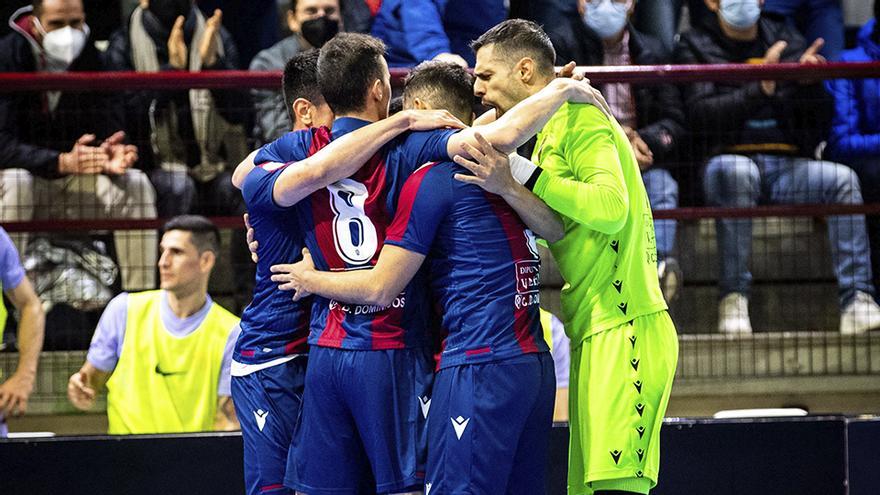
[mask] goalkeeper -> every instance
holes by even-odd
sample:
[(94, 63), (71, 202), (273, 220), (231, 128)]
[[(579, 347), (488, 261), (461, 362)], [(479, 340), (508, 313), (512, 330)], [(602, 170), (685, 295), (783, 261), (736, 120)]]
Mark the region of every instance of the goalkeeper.
[[(619, 123), (594, 105), (565, 104), (539, 133), (532, 160), (542, 168), (529, 170), (514, 168), (513, 174), (547, 204), (562, 215), (566, 233), (563, 239), (549, 246), (567, 283), (562, 292), (562, 314), (571, 343), (570, 404), (569, 494), (646, 494), (657, 484), (659, 461), (659, 433), (672, 385), (678, 351), (677, 335), (659, 287), (652, 214), (635, 156)], [(539, 90), (554, 78), (555, 53), (547, 35), (534, 22), (512, 19), (495, 26), (472, 44), (477, 56), (475, 94), (499, 116), (518, 102)], [(456, 159), (475, 174), (464, 179), (478, 184), (493, 180), (492, 175), (504, 170)]]

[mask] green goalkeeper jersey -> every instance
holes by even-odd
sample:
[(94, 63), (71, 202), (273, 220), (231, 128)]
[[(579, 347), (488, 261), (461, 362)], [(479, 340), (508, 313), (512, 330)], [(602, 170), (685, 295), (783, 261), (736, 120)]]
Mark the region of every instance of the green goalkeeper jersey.
[(653, 218), (638, 164), (624, 131), (616, 121), (607, 117), (595, 106), (584, 104), (565, 104), (554, 115), (538, 135), (533, 159), (543, 170), (533, 186), (534, 193), (563, 217), (565, 236), (550, 247), (566, 283), (561, 292), (562, 309), (566, 331), (575, 347), (591, 335), (630, 321), (637, 317), (667, 309), (659, 286)]

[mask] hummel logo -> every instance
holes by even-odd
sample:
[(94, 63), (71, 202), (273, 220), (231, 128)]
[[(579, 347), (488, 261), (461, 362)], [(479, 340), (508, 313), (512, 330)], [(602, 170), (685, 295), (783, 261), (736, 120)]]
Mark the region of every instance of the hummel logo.
[(432, 487), (432, 483), (426, 483), (425, 486), (425, 495), (429, 495)]
[(636, 452), (640, 461), (642, 461), (644, 453), (644, 450), (642, 449), (638, 449)]
[(637, 339), (636, 336), (632, 336), (628, 338), (631, 343), (633, 348), (634, 348)]
[(458, 439), (460, 440), (464, 432), (468, 425), (470, 418), (463, 418), (461, 415), (456, 418), (450, 418), (452, 422), (454, 429)]
[(612, 284), (615, 289), (616, 289), (618, 293), (620, 293), (622, 289), (622, 281), (618, 280), (615, 280)]
[(256, 410), (258, 411), (254, 411), (254, 415), (257, 423), (258, 429), (262, 432), (264, 428), (268, 414), (268, 411), (264, 411), (261, 409)]
[(431, 398), (426, 396), (424, 397), (419, 397), (419, 401), (421, 410), (425, 419), (426, 419), (430, 408), (431, 402)]
[(157, 363), (155, 370), (156, 373), (162, 376), (168, 376), (179, 375), (184, 373), (184, 371), (172, 372), (163, 371), (160, 367), (161, 366)]
[(631, 361), (631, 365), (635, 371), (638, 371), (638, 367), (640, 362), (640, 360), (633, 358)]
[(635, 406), (636, 408), (636, 410), (640, 417), (643, 415), (643, 412), (645, 408), (644, 404), (640, 403)]
[(611, 248), (616, 252), (618, 252), (619, 248), (619, 241), (615, 240), (611, 242)]
[(640, 426), (636, 429), (639, 434), (640, 439), (642, 438), (645, 431), (645, 427), (644, 426)]
[(610, 452), (611, 455), (616, 465), (619, 461), (622, 453), (618, 450), (615, 450)]
[(641, 394), (642, 387), (642, 383), (641, 381), (637, 381), (633, 383), (639, 394)]
[(622, 312), (625, 316), (627, 312), (627, 306), (629, 305), (625, 302), (623, 302), (619, 304), (618, 307)]

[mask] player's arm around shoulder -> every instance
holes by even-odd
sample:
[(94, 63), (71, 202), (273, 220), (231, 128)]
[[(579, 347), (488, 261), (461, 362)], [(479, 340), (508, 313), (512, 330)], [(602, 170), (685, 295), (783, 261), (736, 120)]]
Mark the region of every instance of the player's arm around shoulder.
[(558, 116), (549, 123), (543, 142), (539, 140), (538, 160), (545, 172), (535, 182), (533, 191), (553, 209), (576, 222), (603, 233), (614, 234), (624, 227), (629, 211), (629, 200), (619, 154), (630, 150), (619, 150), (615, 139), (616, 125), (606, 114), (596, 107), (582, 104), (568, 104)]

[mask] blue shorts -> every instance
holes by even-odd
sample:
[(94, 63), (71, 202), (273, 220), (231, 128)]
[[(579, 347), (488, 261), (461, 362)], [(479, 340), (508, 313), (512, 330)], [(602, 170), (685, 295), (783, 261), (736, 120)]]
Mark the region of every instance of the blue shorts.
[(436, 375), (428, 426), (428, 457), (425, 493), (432, 495), (471, 494), (536, 494), (545, 492), (545, 475), (549, 437), (552, 426), (555, 395), (555, 376), (553, 362), (550, 353), (534, 353), (494, 362), (449, 367), (441, 370)]
[(241, 425), (244, 449), (244, 475), (247, 495), (266, 494), (291, 494), (292, 492), (283, 485), (293, 433), (300, 416), (307, 364), (307, 356), (299, 356), (291, 360), (244, 376), (233, 376), (231, 380), (231, 392), (238, 418)]
[(411, 349), (360, 351), (311, 346), (302, 417), (295, 435), (295, 446), (291, 451), (286, 485), (311, 495), (331, 494), (394, 493), (422, 487), (426, 452), (426, 433), (425, 426), (433, 378), (433, 358), (426, 349)]

